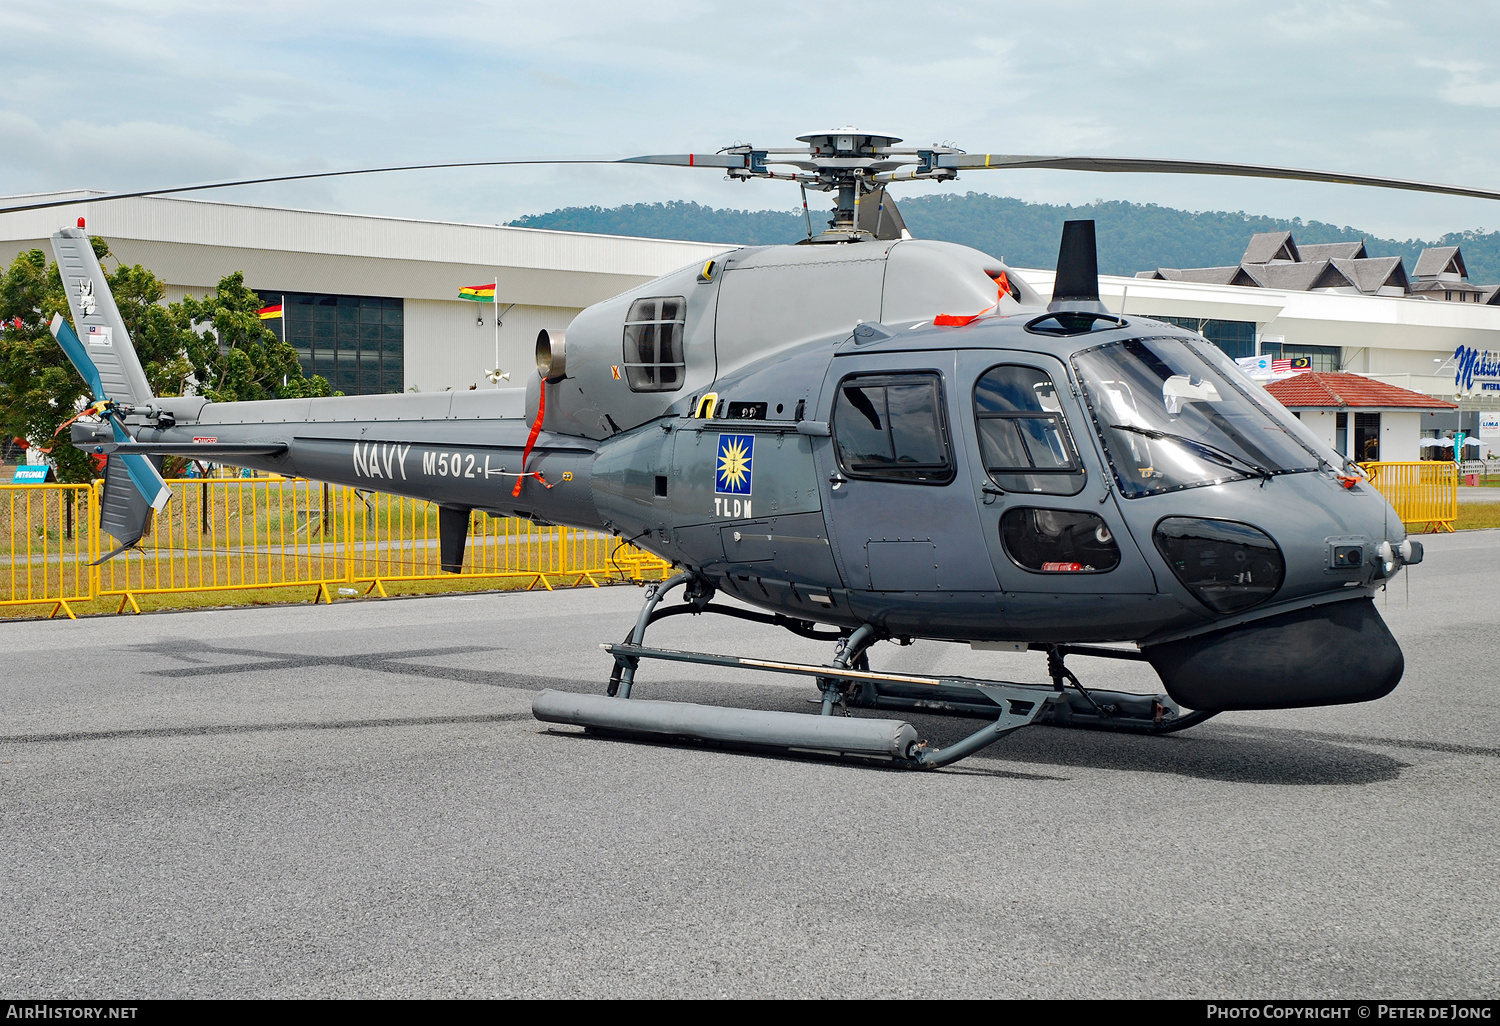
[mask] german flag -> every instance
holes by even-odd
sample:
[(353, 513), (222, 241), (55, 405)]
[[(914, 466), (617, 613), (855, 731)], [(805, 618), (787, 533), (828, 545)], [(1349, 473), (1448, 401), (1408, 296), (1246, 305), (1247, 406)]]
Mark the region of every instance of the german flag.
[(283, 304), (276, 304), (263, 307), (259, 311), (259, 319), (274, 319), (283, 317)]
[(485, 285), (461, 287), (458, 298), (475, 302), (488, 303), (495, 303), (495, 293), (497, 282)]

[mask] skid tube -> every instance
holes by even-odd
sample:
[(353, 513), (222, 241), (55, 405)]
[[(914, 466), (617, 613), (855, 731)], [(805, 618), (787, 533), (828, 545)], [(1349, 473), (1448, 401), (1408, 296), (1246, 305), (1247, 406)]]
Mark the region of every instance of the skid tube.
[[(651, 586), (632, 632), (623, 643), (601, 645), (614, 659), (606, 696), (544, 690), (533, 701), (533, 715), (541, 721), (584, 727), (589, 732), (664, 740), (700, 740), (732, 746), (873, 761), (906, 768), (935, 769), (979, 751), (1024, 726), (1038, 723), (1142, 733), (1169, 733), (1203, 721), (1213, 713), (1183, 713), (1168, 697), (1085, 690), (1062, 660), (1069, 654), (1140, 660), (1141, 654), (1121, 649), (1068, 645), (1031, 645), (1030, 649), (1047, 651), (1050, 685), (949, 677), (874, 672), (869, 669), (868, 649), (885, 636), (868, 623), (848, 632), (827, 630), (809, 621), (712, 603), (714, 585), (688, 571)], [(820, 716), (639, 699), (631, 697), (635, 675), (643, 658), (812, 676), (822, 694)], [(838, 641), (831, 666), (645, 647), (646, 629), (662, 617), (684, 614), (714, 613), (782, 627), (807, 638)], [(849, 706), (954, 714), (993, 721), (943, 750), (929, 746), (909, 723), (895, 719), (851, 718)], [(659, 607), (667, 592), (683, 585), (684, 603), (670, 607)]]
[(992, 723), (944, 749), (929, 747), (905, 721), (832, 716), (826, 688), (823, 715), (754, 710), (543, 690), (532, 702), (536, 719), (617, 735), (701, 740), (730, 745), (883, 762), (905, 768), (933, 769), (949, 765), (1034, 722), (1046, 704), (1058, 695), (1051, 686), (879, 673), (862, 670), (619, 644), (600, 646), (621, 662), (638, 665), (640, 659), (656, 659), (830, 678), (897, 682), (966, 689), (989, 700)]

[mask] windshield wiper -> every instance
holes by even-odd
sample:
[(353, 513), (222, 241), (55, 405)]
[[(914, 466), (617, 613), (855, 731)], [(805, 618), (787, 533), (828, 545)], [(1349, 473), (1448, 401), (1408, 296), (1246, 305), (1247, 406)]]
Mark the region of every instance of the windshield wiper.
[(1218, 448), (1200, 440), (1160, 430), (1121, 424), (1111, 424), (1111, 428), (1139, 434), (1157, 440), (1172, 440), (1196, 452), (1205, 458), (1228, 468), (1262, 478), (1263, 482), (1269, 482), (1273, 476), (1272, 471), (1249, 460)]

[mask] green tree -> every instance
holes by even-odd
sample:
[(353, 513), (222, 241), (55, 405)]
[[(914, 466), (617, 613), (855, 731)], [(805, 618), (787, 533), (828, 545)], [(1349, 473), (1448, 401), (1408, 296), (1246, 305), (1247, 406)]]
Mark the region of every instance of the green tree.
[[(20, 253), (0, 278), (0, 320), (5, 328), (0, 335), (0, 432), (43, 449), (51, 449), (60, 479), (71, 482), (88, 481), (94, 466), (85, 454), (65, 442), (53, 445), (55, 431), (85, 402), (87, 388), (51, 335), (48, 326), (55, 313), (69, 317), (63, 285), (56, 264), (49, 263), (44, 252), (37, 249)], [(94, 239), (94, 250), (101, 258), (109, 252), (102, 239)]]
[(298, 398), (330, 395), (328, 382), (322, 376), (305, 377), (294, 349), (276, 336), (258, 316), (263, 300), (243, 284), (243, 272), (236, 272), (222, 279), (214, 292), (199, 300), (189, 296), (170, 308), (179, 325), (198, 327), (185, 349), (197, 384), (197, 392), (215, 402), (246, 401), (275, 398)]
[[(223, 278), (215, 292), (201, 298), (163, 306), (165, 286), (153, 273), (139, 265), (119, 265), (105, 274), (155, 395), (178, 396), (191, 390), (217, 401), (329, 395), (328, 381), (319, 376), (305, 378), (294, 350), (264, 326), (257, 314), (263, 304), (238, 272)], [(55, 313), (71, 320), (61, 275), (41, 249), (20, 253), (0, 278), (0, 435), (22, 439), (39, 448), (48, 449), (62, 481), (85, 482), (95, 474), (92, 460), (56, 431), (90, 399), (85, 384), (52, 337), (49, 326)], [(105, 240), (96, 237), (91, 242), (101, 261), (110, 254)]]

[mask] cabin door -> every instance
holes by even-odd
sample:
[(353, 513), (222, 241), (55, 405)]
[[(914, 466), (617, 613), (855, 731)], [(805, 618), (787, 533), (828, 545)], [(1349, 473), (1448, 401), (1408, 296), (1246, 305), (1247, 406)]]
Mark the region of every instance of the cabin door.
[(954, 427), (961, 412), (955, 352), (865, 353), (834, 358), (819, 402), (819, 414), (830, 426), (831, 438), (816, 449), (834, 552), (846, 587), (859, 592), (996, 592), (998, 583), (985, 551), (968, 460)]

